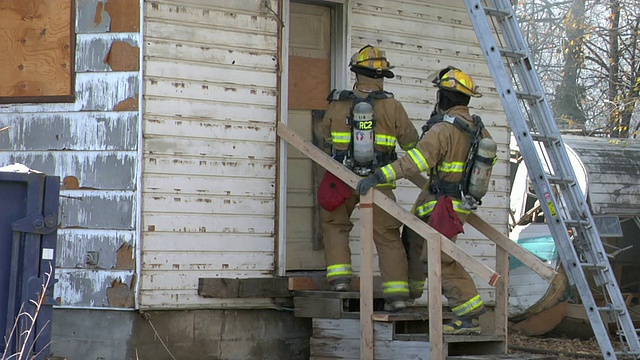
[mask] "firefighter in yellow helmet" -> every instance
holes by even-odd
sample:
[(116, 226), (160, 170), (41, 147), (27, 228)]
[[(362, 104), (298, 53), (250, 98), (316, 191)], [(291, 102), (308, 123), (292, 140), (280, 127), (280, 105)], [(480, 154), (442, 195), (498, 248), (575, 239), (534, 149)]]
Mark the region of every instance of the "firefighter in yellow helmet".
[[(418, 133), (400, 102), (394, 98), (392, 93), (384, 91), (383, 78), (393, 78), (394, 74), (384, 51), (369, 44), (354, 54), (350, 62), (350, 70), (356, 74), (356, 80), (352, 90), (332, 91), (328, 98), (330, 103), (322, 124), (324, 138), (332, 146), (332, 157), (360, 176), (366, 176), (396, 159), (396, 145), (406, 151), (414, 147), (418, 139)], [(359, 200), (358, 194), (327, 172), (318, 189), (318, 200), (320, 205), (327, 269), (327, 279), (334, 291), (348, 291), (353, 271), (349, 243), (349, 235), (353, 225), (350, 218)], [(408, 269), (407, 259), (400, 232), (401, 222), (384, 212), (379, 207), (374, 207), (374, 239), (377, 249), (383, 284), (386, 311), (396, 311), (406, 307), (406, 302), (409, 298)], [(395, 181), (385, 181), (376, 187), (394, 200)]]
[[(426, 172), (429, 177), (429, 184), (422, 190), (414, 204), (412, 212), (455, 243), (458, 232), (463, 232), (462, 226), (468, 215), (480, 203), (467, 194), (464, 186), (465, 170), (472, 147), (472, 134), (476, 134), (478, 138), (492, 139), (478, 116), (470, 114), (468, 106), (471, 97), (481, 97), (471, 77), (457, 68), (450, 66), (433, 75), (432, 82), (437, 88), (437, 102), (432, 116), (423, 128), (422, 136), (414, 149), (408, 151), (407, 155), (378, 170), (372, 175), (360, 181), (357, 187), (358, 194), (364, 194), (373, 186)], [(461, 265), (446, 254), (442, 254), (442, 290), (456, 318), (444, 325), (443, 332), (447, 334), (466, 334), (479, 333), (478, 316), (485, 311), (483, 302), (471, 277)], [(409, 260), (409, 279), (412, 299), (420, 297), (425, 285), (425, 263), (427, 259), (425, 240), (417, 233), (405, 226), (403, 236)], [(495, 153), (491, 158), (491, 166), (495, 161)]]

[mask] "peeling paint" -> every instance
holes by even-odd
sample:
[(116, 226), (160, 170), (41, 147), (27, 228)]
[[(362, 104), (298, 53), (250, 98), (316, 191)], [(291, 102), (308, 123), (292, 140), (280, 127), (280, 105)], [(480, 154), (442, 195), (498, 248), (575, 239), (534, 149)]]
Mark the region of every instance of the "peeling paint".
[(137, 97), (133, 98), (129, 98), (124, 100), (120, 102), (115, 105), (113, 110), (116, 111), (137, 111), (139, 107), (139, 105), (138, 107), (139, 102)]
[(79, 180), (74, 176), (67, 176), (63, 178), (63, 183), (61, 189), (62, 190), (70, 190), (79, 189)]
[[(133, 285), (135, 282), (135, 275), (129, 271), (100, 271), (81, 269), (76, 269), (70, 270), (64, 269), (56, 270), (56, 276), (59, 281), (54, 288), (54, 297), (59, 299), (59, 304), (63, 306), (80, 306), (103, 307), (110, 307), (109, 301), (107, 297), (107, 289), (112, 288), (114, 282)], [(117, 298), (123, 299), (122, 296)]]
[(102, 14), (103, 8), (103, 4), (101, 1), (97, 3), (95, 15), (94, 20), (94, 24), (98, 25), (99, 24), (102, 22)]
[(135, 71), (139, 70), (139, 47), (135, 46), (135, 47), (126, 42), (120, 41), (116, 41), (111, 46), (103, 61), (110, 66), (113, 71)]
[(131, 244), (125, 242), (117, 251), (117, 257), (116, 264), (115, 268), (119, 270), (135, 270), (135, 260), (133, 252), (134, 248)]
[(111, 287), (107, 288), (107, 297), (109, 306), (113, 307), (122, 308), (133, 308), (135, 304), (134, 299), (134, 293), (128, 285), (123, 283), (121, 279), (117, 279), (112, 282)]
[(110, 31), (113, 32), (135, 32), (139, 31), (140, 1), (136, 0), (107, 0), (105, 7), (105, 11), (111, 16)]

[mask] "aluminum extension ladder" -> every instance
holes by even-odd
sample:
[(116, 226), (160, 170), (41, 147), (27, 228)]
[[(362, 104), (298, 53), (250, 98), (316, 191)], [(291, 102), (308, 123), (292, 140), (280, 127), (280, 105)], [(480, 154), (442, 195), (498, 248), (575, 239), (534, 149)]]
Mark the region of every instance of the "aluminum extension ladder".
[[(577, 288), (603, 355), (605, 359), (630, 358), (640, 358), (640, 342), (609, 262), (583, 193), (579, 186), (549, 104), (546, 99), (526, 43), (520, 29), (510, 0), (465, 0), (465, 4), (482, 50), (529, 173), (530, 178), (540, 201), (548, 225), (571, 283)], [(605, 315), (619, 327), (617, 333), (624, 346), (621, 351), (615, 352), (604, 319)], [(587, 276), (592, 276), (593, 282), (605, 296), (605, 306), (598, 305), (594, 299)], [(543, 150), (539, 154), (536, 145)]]

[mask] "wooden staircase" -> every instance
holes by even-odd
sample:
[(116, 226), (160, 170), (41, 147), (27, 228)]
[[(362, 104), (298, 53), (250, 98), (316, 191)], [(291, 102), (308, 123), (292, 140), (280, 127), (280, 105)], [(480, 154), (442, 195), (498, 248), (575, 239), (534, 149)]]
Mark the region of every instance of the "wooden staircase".
[[(351, 360), (360, 360), (361, 333), (360, 314), (360, 293), (356, 291), (344, 292), (334, 292), (326, 290), (327, 286), (323, 286), (316, 290), (293, 290), (294, 316), (312, 319), (312, 336), (310, 340), (310, 360), (346, 359)], [(383, 311), (384, 301), (381, 293), (374, 291), (373, 302), (374, 360), (408, 360), (412, 359), (431, 360), (429, 334), (429, 313), (427, 305), (411, 306), (402, 311), (394, 313)], [(486, 313), (480, 317), (480, 323), (483, 331), (482, 335), (444, 335), (444, 359), (450, 360), (479, 359), (554, 359), (557, 357), (531, 355), (511, 355), (505, 354), (507, 348), (506, 335), (495, 334), (494, 307), (489, 305)], [(454, 317), (445, 307), (442, 318), (446, 321)], [(380, 282), (375, 278), (374, 283)]]

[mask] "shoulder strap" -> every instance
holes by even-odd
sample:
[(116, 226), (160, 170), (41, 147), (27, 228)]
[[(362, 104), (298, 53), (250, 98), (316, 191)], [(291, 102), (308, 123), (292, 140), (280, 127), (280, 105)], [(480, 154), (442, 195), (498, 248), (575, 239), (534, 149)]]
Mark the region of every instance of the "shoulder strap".
[(437, 114), (439, 115), (432, 116), (422, 127), (423, 134), (422, 132), (421, 138), (432, 127), (436, 124), (442, 122), (447, 122), (453, 125), (460, 130), (468, 134), (473, 139), (478, 137), (478, 136), (482, 137), (482, 132), (484, 128), (481, 118), (477, 115), (472, 115), (473, 122), (476, 126), (475, 132), (468, 124), (468, 123), (455, 116), (453, 116), (446, 114)]
[(357, 99), (357, 97), (353, 91), (347, 90), (341, 90), (333, 89), (329, 94), (327, 98), (328, 102), (344, 100), (353, 100)]
[(394, 94), (390, 92), (382, 90), (381, 90), (370, 93), (368, 96), (374, 99), (380, 99), (393, 98), (394, 96)]

